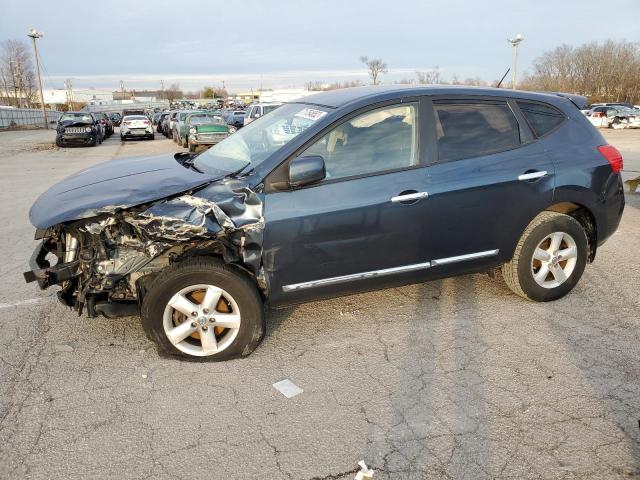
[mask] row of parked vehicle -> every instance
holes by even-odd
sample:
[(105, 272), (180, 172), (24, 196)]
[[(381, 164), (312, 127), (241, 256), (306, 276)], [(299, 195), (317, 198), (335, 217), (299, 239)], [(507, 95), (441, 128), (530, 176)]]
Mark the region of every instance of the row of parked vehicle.
[(111, 117), (102, 112), (65, 112), (59, 117), (56, 128), (56, 145), (60, 147), (71, 145), (84, 146), (96, 146), (100, 144), (114, 133), (114, 124)]
[(640, 105), (634, 105), (626, 103), (599, 103), (592, 104), (590, 109), (582, 111), (593, 125), (600, 128), (614, 128), (618, 129), (627, 128), (640, 128)]
[(218, 143), (234, 133), (244, 125), (278, 107), (281, 104), (258, 104), (249, 106), (247, 110), (237, 109), (217, 109), (203, 110), (181, 109), (157, 113), (152, 116), (152, 123), (156, 126), (156, 130), (183, 147), (188, 148), (190, 152), (195, 152), (198, 147), (209, 147)]
[(61, 146), (73, 145), (84, 146), (96, 146), (113, 134), (116, 126), (120, 128), (121, 142), (131, 138), (155, 139), (154, 128), (183, 147), (188, 148), (190, 152), (195, 152), (198, 147), (203, 146), (208, 147), (219, 142), (245, 125), (279, 107), (280, 103), (252, 104), (245, 109), (238, 108), (226, 109), (206, 109), (202, 110), (180, 109), (149, 114), (141, 109), (126, 109), (121, 113), (115, 112), (108, 114), (101, 112), (66, 112), (59, 119), (57, 128), (56, 145)]

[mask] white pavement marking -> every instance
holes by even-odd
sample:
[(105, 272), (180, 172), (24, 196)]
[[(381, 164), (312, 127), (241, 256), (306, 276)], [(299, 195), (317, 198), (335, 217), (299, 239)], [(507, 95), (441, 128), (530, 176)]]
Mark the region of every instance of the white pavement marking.
[(303, 389), (298, 386), (288, 379), (284, 379), (284, 380), (274, 383), (273, 386), (275, 388), (287, 398), (291, 398), (303, 392)]
[(38, 303), (44, 300), (44, 298), (33, 298), (31, 299), (23, 300), (13, 303), (0, 303), (0, 310), (2, 309), (15, 308), (20, 306)]

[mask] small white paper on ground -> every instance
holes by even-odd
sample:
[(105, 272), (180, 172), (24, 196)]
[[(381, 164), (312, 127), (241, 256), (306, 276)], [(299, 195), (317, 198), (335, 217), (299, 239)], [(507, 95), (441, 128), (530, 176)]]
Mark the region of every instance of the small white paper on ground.
[(291, 398), (303, 392), (303, 389), (298, 386), (288, 379), (285, 379), (280, 381), (273, 384), (274, 389), (275, 388), (287, 398)]

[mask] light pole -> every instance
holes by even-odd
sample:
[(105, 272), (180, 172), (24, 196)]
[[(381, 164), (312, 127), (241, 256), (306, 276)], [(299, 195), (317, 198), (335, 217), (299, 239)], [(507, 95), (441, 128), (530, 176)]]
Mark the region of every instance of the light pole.
[(508, 42), (511, 43), (514, 49), (514, 55), (512, 73), (512, 89), (516, 90), (517, 77), (517, 73), (518, 53), (519, 45), (524, 39), (522, 34), (518, 33), (514, 39), (508, 39)]
[(36, 39), (42, 37), (44, 33), (38, 32), (35, 28), (31, 28), (27, 36), (32, 37), (34, 50), (36, 65), (37, 76), (39, 85), (40, 97), (41, 104), (43, 116), (43, 124), (45, 129), (48, 129), (48, 125), (43, 91), (40, 70), (40, 64), (38, 52), (37, 47)]

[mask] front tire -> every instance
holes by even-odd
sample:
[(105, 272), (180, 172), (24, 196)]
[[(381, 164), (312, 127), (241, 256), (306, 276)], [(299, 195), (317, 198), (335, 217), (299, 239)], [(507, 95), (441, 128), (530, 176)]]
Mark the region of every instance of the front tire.
[(502, 275), (506, 283), (513, 292), (532, 301), (543, 302), (559, 299), (571, 291), (579, 281), (585, 269), (589, 250), (587, 236), (581, 224), (571, 216), (554, 212), (545, 211), (539, 214), (526, 228), (517, 245), (512, 260), (502, 266)]
[(143, 299), (141, 313), (142, 325), (148, 337), (155, 342), (159, 350), (172, 355), (218, 361), (249, 355), (259, 344), (264, 334), (264, 307), (255, 285), (247, 275), (218, 259), (207, 257), (198, 257), (174, 264), (163, 270), (153, 281)]

